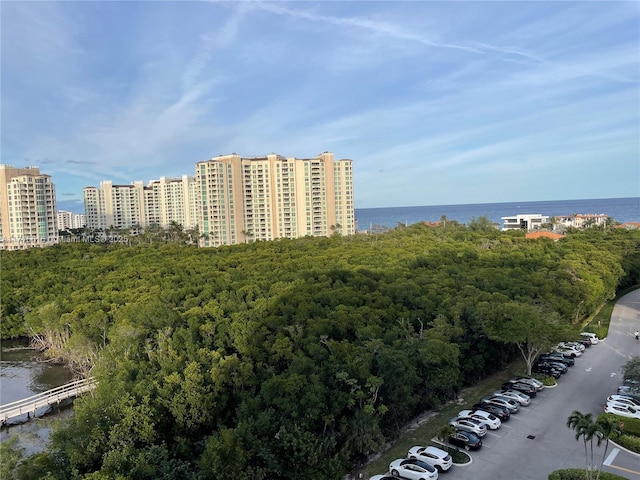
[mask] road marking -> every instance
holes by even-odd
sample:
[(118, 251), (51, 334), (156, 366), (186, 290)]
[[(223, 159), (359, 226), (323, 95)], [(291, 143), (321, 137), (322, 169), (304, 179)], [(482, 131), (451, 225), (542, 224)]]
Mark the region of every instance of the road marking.
[(491, 432), (487, 432), (487, 434), (500, 438), (502, 438), (502, 436)]
[(617, 374), (616, 372), (612, 372), (611, 374), (610, 372), (610, 378), (611, 378), (617, 375)]
[(590, 372), (592, 369), (592, 367), (587, 368), (585, 370), (586, 372)]
[(621, 450), (618, 448), (614, 448), (611, 452), (607, 458), (603, 463), (603, 465), (608, 466), (610, 466), (613, 461), (619, 452)]
[(626, 472), (635, 474), (636, 475), (640, 475), (640, 471), (638, 471), (617, 466), (613, 465), (610, 465), (609, 468), (611, 468), (621, 470)]

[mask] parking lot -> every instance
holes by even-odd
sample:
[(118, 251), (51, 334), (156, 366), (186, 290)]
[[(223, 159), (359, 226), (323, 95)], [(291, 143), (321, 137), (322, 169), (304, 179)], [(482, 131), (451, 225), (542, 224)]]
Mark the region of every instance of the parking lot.
[[(528, 407), (523, 407), (497, 430), (490, 430), (483, 439), (483, 446), (478, 452), (470, 452), (473, 461), (467, 466), (456, 466), (441, 476), (465, 480), (493, 479), (544, 480), (552, 470), (564, 468), (585, 468), (584, 444), (582, 440), (576, 441), (574, 431), (565, 426), (568, 418), (574, 410), (595, 415), (602, 412), (607, 396), (615, 392), (622, 379), (619, 367), (635, 355), (640, 355), (640, 346), (634, 342), (633, 334), (640, 322), (640, 289), (622, 297), (614, 309), (609, 334), (606, 340), (586, 349), (583, 355), (575, 360), (575, 365), (559, 378), (556, 387), (541, 390)], [(640, 456), (611, 446), (604, 460), (603, 470), (634, 480), (640, 480)], [(604, 441), (601, 447), (594, 446), (594, 458), (598, 466), (603, 459)]]

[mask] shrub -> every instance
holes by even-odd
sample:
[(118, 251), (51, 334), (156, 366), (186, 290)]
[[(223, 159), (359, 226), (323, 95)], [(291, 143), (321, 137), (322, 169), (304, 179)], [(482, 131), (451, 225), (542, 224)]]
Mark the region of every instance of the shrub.
[(631, 435), (623, 434), (614, 441), (617, 444), (627, 449), (636, 453), (640, 453), (640, 437)]
[(603, 413), (600, 415), (608, 415), (614, 418), (618, 422), (624, 425), (623, 429), (623, 433), (629, 435), (640, 436), (640, 420), (638, 419), (628, 418), (608, 413)]
[[(561, 470), (557, 470), (548, 475), (548, 480), (583, 480), (587, 479), (587, 472), (582, 469), (565, 469)], [(625, 478), (611, 473), (605, 472), (601, 472), (599, 479), (602, 480), (626, 480)]]

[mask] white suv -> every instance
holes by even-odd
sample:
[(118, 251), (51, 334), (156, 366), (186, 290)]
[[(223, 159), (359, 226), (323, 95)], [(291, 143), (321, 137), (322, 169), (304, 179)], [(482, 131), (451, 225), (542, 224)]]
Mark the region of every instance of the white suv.
[(580, 336), (589, 340), (592, 346), (598, 343), (600, 341), (595, 333), (587, 332), (582, 332), (581, 331)]
[(493, 430), (500, 428), (501, 424), (501, 420), (497, 417), (491, 413), (487, 412), (483, 410), (463, 410), (459, 412), (458, 417), (465, 418), (474, 418), (483, 422), (487, 425), (487, 427)]
[(447, 452), (432, 446), (414, 446), (409, 451), (407, 456), (410, 458), (415, 458), (420, 460), (433, 466), (441, 472), (449, 470), (453, 466), (452, 457)]

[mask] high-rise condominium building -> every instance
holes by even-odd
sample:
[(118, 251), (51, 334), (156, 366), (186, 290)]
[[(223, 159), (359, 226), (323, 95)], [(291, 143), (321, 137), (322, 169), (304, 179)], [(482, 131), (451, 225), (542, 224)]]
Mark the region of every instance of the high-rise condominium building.
[(196, 180), (199, 196), (199, 229), (202, 234), (200, 246), (217, 246), (280, 238), (293, 238), (305, 236), (328, 236), (334, 233), (355, 234), (352, 160), (334, 161), (332, 153), (326, 152), (314, 158), (308, 159), (286, 158), (280, 155), (273, 154), (262, 157), (243, 158), (236, 154), (215, 157), (210, 160), (196, 163)]
[(51, 180), (50, 175), (41, 174), (38, 167), (30, 167), (18, 168), (8, 165), (0, 165), (0, 250), (17, 250), (37, 246), (41, 247), (58, 243), (58, 233), (56, 211), (55, 187)]
[(165, 227), (174, 222), (181, 225), (186, 229), (193, 228), (197, 223), (197, 199), (194, 177), (185, 175), (180, 178), (174, 179), (163, 177), (159, 180), (152, 181), (145, 187), (141, 181), (136, 181), (129, 185), (113, 185), (111, 181), (102, 181), (99, 187), (84, 187), (84, 199), (87, 228), (104, 230), (112, 228), (123, 229), (137, 226), (146, 227), (153, 225)]
[(85, 227), (85, 215), (63, 210), (58, 210), (57, 213), (58, 229), (61, 230), (79, 229)]

